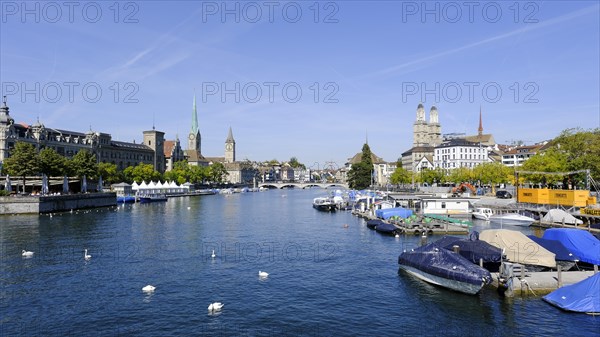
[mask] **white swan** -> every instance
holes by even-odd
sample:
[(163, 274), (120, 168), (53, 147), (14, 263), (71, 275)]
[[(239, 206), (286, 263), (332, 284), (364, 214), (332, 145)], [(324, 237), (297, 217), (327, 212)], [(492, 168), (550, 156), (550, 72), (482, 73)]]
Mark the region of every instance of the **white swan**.
[(151, 285), (147, 285), (142, 288), (143, 293), (144, 292), (153, 292), (156, 288), (153, 286)]
[(216, 311), (221, 310), (221, 308), (225, 305), (220, 302), (215, 302), (213, 303), (212, 303), (208, 306), (208, 310), (211, 311)]
[(92, 256), (88, 254), (88, 249), (85, 249), (84, 252), (84, 259), (86, 260), (90, 260)]
[(32, 257), (34, 253), (35, 252), (30, 251), (22, 250), (22, 256), (25, 257)]
[(217, 257), (216, 256), (215, 251), (213, 248), (211, 256), (213, 258)]
[(259, 271), (258, 273), (259, 277), (264, 278), (269, 276), (269, 274), (268, 273), (263, 271)]

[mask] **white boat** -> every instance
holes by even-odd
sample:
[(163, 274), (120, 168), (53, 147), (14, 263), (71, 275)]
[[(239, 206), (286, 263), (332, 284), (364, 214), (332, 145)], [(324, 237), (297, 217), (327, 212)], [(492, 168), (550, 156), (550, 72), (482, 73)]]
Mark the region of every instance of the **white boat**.
[(516, 213), (506, 213), (504, 214), (493, 215), (489, 217), (489, 221), (493, 223), (497, 223), (502, 225), (527, 226), (531, 225), (536, 219)]
[(481, 208), (476, 208), (475, 211), (472, 212), (472, 216), (477, 219), (488, 221), (493, 214), (492, 210), (490, 208), (486, 208), (480, 207)]
[(336, 211), (336, 204), (333, 200), (332, 198), (326, 197), (318, 197), (313, 199), (313, 207), (318, 210), (323, 211), (328, 211), (328, 212), (332, 211)]

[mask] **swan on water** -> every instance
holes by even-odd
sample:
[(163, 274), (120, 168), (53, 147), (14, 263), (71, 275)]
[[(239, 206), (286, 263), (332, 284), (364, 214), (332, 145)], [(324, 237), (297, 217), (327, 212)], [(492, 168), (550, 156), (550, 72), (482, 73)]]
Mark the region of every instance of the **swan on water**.
[(22, 256), (25, 257), (32, 257), (34, 253), (35, 252), (30, 251), (22, 250)]
[(216, 256), (215, 251), (213, 248), (211, 256), (213, 258), (217, 257)]
[(215, 303), (211, 303), (208, 307), (209, 312), (210, 311), (214, 311), (221, 310), (221, 308), (225, 305), (220, 302), (213, 302)]
[(142, 288), (143, 293), (144, 292), (153, 292), (156, 288), (153, 286), (151, 285), (147, 285)]
[(268, 277), (269, 275), (268, 273), (263, 271), (259, 271), (258, 275), (260, 276), (258, 277)]
[(88, 254), (88, 249), (85, 249), (84, 252), (84, 259), (86, 260), (90, 260), (92, 256)]

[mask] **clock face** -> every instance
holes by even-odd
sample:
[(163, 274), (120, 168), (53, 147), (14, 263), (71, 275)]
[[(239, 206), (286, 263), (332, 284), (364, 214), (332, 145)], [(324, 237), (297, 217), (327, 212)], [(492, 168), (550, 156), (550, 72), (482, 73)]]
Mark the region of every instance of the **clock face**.
[(226, 150), (231, 151), (232, 147), (233, 146), (229, 143), (227, 144), (226, 145)]
[(195, 135), (191, 134), (190, 133), (189, 138), (190, 140), (194, 140), (195, 139)]

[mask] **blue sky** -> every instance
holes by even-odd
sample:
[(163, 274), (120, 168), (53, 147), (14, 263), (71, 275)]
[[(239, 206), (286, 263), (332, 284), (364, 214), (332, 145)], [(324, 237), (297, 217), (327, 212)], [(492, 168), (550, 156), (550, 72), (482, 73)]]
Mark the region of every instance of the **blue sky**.
[(600, 6), (597, 1), (509, 2), (406, 2), (384, 1), (292, 2), (178, 1), (98, 2), (1, 2), (0, 12), (0, 81), (15, 121), (33, 124), (38, 117), (45, 126), (80, 131), (92, 130), (111, 133), (114, 140), (141, 141), (143, 131), (155, 126), (173, 140), (178, 135), (184, 144), (190, 128), (193, 94), (197, 96), (203, 155), (222, 156), (229, 125), (234, 130), (238, 159), (265, 160), (286, 160), (293, 156), (309, 166), (333, 161), (340, 165), (360, 150), (367, 134), (373, 152), (391, 162), (412, 146), (412, 125), (417, 105), (422, 101), (427, 109), (436, 104), (443, 133), (477, 133), (480, 105), (483, 113), (484, 132), (493, 134), (499, 144), (519, 140), (531, 143), (553, 138), (568, 127), (600, 128)]

